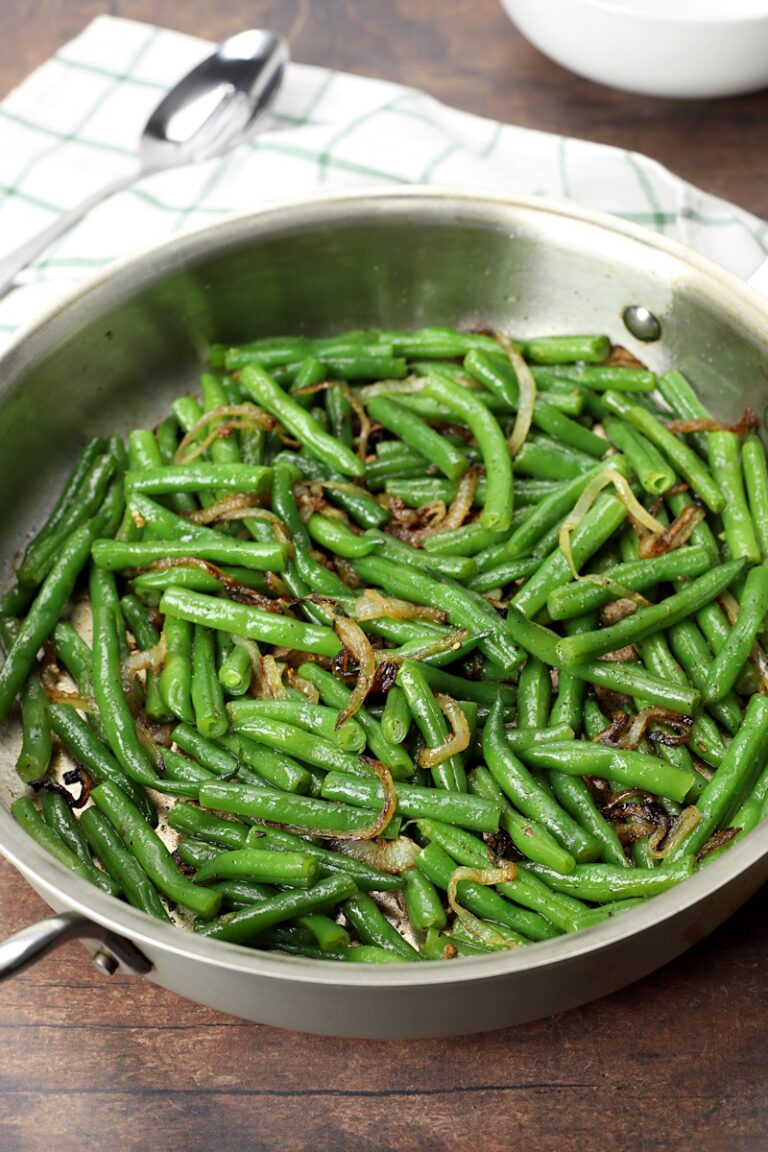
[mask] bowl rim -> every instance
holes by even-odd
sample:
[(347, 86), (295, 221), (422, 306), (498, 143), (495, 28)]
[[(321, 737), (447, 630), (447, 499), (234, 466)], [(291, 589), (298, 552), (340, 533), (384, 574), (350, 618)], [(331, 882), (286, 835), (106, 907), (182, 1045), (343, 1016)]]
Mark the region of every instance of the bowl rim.
[[(605, 13), (628, 20), (679, 28), (681, 32), (702, 28), (718, 28), (758, 24), (768, 21), (768, 3), (764, 0), (756, 0), (763, 5), (761, 10), (742, 11), (730, 9), (722, 10), (694, 8), (695, 0), (688, 0), (685, 12), (675, 11), (673, 7), (662, 8), (648, 7), (644, 0), (575, 0), (583, 9)], [(519, 0), (501, 0), (513, 15), (519, 4)], [(527, 0), (522, 0), (522, 4), (527, 4)]]
[[(552, 967), (580, 957), (587, 958), (644, 933), (715, 896), (768, 855), (765, 829), (759, 826), (686, 881), (633, 909), (591, 927), (506, 952), (454, 960), (446, 964), (410, 964), (377, 966), (276, 955), (198, 936), (191, 932), (153, 919), (91, 886), (46, 854), (15, 822), (4, 805), (0, 805), (0, 852), (56, 906), (73, 910), (145, 948), (151, 957), (162, 955), (207, 963), (217, 969), (309, 985), (366, 988), (422, 988), (427, 985), (474, 983)], [(0, 378), (6, 366), (25, 371), (25, 345), (37, 342), (104, 287), (131, 292), (144, 283), (151, 265), (160, 261), (161, 279), (202, 259), (212, 246), (226, 246), (246, 230), (263, 228), (265, 239), (297, 226), (327, 226), (329, 214), (347, 223), (360, 213), (439, 204), (450, 215), (461, 209), (513, 211), (586, 223), (668, 255), (700, 274), (724, 306), (753, 328), (768, 319), (768, 300), (738, 277), (680, 243), (622, 219), (557, 200), (509, 195), (497, 190), (412, 185), (402, 188), (347, 189), (309, 198), (305, 196), (271, 202), (253, 211), (228, 214), (212, 223), (171, 236), (110, 263), (85, 278), (17, 332), (0, 356)], [(107, 294), (103, 307), (108, 308), (116, 298)]]

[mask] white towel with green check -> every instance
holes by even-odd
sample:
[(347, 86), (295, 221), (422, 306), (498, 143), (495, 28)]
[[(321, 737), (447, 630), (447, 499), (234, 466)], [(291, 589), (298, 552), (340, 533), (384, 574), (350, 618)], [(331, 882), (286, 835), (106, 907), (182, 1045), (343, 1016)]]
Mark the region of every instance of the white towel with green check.
[[(157, 174), (103, 202), (17, 278), (16, 286), (0, 300), (0, 342), (93, 269), (178, 230), (196, 228), (228, 212), (247, 210), (269, 201), (336, 188), (426, 183), (484, 188), (570, 200), (644, 224), (699, 250), (741, 276), (749, 275), (768, 253), (768, 226), (742, 210), (695, 189), (646, 157), (624, 150), (506, 125), (449, 108), (417, 89), (292, 63), (263, 131), (247, 144), (221, 159)], [(136, 144), (146, 118), (165, 90), (209, 52), (211, 45), (192, 36), (102, 15), (29, 77), (0, 104), (0, 258), (74, 204), (134, 165)]]

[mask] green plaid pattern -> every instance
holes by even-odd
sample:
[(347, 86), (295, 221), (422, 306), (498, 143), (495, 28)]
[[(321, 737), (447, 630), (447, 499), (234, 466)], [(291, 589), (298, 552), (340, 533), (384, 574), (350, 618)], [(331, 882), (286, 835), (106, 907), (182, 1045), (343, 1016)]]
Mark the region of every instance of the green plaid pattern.
[[(537, 195), (574, 201), (649, 226), (700, 251), (743, 277), (749, 275), (768, 254), (768, 224), (685, 183), (652, 160), (629, 151), (506, 125), (451, 109), (419, 91), (384, 82), (292, 63), (264, 131), (249, 143), (220, 160), (157, 174), (103, 202), (17, 278), (17, 286), (0, 301), (0, 342), (91, 270), (180, 229), (196, 228), (225, 213), (322, 189), (425, 183), (503, 190), (511, 195)], [(63, 211), (135, 165), (135, 147), (143, 124), (164, 90), (208, 52), (210, 45), (192, 37), (131, 21), (101, 15), (0, 103), (0, 258)]]

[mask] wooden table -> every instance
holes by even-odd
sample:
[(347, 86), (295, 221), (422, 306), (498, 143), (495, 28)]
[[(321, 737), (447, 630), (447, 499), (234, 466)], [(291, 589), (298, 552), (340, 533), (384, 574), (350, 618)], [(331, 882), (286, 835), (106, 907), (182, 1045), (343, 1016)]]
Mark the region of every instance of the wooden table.
[[(768, 1017), (768, 896), (764, 891), (714, 935), (657, 974), (596, 1003), (545, 1021), (461, 1041), (373, 1042), (316, 1038), (255, 1025), (196, 1006), (138, 979), (99, 975), (74, 943), (4, 986), (0, 1007), (0, 1152), (131, 1150), (351, 1149), (590, 1151), (765, 1149), (768, 1145), (767, 1053)], [(116, 15), (152, 21), (217, 39), (254, 23), (291, 33), (294, 59), (415, 84), (453, 105), (518, 124), (634, 148), (655, 157), (695, 183), (768, 219), (768, 174), (765, 163), (768, 92), (713, 104), (646, 100), (601, 88), (567, 74), (524, 43), (494, 0), (217, 0), (216, 5), (166, 3), (162, 0), (113, 0), (108, 9)], [(0, 0), (0, 93), (5, 93), (105, 7), (98, 0)], [(8, 864), (0, 865), (0, 930), (5, 936), (45, 914), (45, 907)]]

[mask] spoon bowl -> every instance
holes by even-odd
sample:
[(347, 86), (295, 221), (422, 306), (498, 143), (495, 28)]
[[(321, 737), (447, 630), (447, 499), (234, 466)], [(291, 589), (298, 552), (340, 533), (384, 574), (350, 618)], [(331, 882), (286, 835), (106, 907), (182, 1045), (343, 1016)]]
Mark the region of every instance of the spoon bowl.
[(11, 286), (18, 273), (104, 199), (149, 175), (178, 166), (202, 162), (224, 154), (243, 143), (253, 134), (280, 87), (289, 58), (288, 45), (282, 37), (269, 31), (247, 30), (224, 41), (206, 58), (169, 90), (148, 118), (140, 137), (135, 166), (58, 217), (47, 227), (0, 260), (0, 295)]

